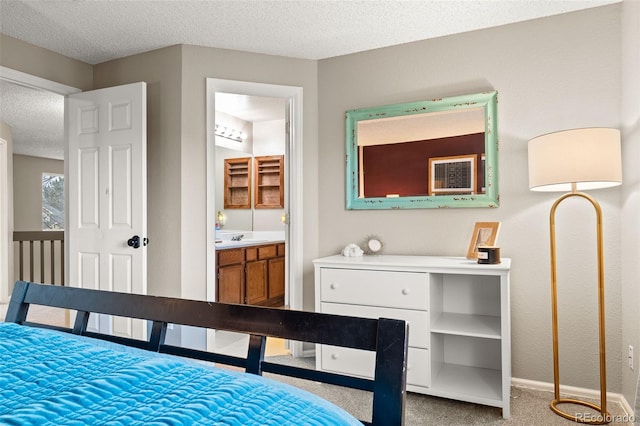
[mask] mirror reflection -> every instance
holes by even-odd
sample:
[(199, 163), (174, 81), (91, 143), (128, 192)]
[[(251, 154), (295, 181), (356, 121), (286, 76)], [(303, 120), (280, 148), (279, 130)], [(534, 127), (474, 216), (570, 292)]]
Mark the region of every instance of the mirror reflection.
[(284, 240), (284, 229), (281, 218), (284, 213), (282, 197), (284, 190), (284, 157), (286, 141), (285, 116), (286, 111), (285, 100), (277, 98), (271, 98), (216, 92), (215, 96), (216, 114), (215, 147), (215, 170), (216, 194), (215, 205), (217, 229), (216, 236), (216, 248), (226, 247), (233, 236), (242, 235), (242, 241), (258, 240)]
[(495, 123), (496, 92), (490, 93), (347, 111), (347, 209), (388, 208), (469, 207), (497, 206), (497, 147)]

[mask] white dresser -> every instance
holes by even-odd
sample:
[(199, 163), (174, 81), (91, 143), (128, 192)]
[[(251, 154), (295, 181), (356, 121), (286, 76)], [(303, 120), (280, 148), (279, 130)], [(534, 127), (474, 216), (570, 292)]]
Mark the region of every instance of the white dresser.
[[(500, 264), (493, 265), (479, 264), (475, 261), (457, 257), (380, 255), (351, 258), (337, 255), (314, 260), (315, 270), (315, 308), (317, 312), (375, 318), (381, 317), (403, 319), (409, 323), (409, 345), (407, 379), (407, 390), (430, 395), (500, 407), (505, 420), (510, 414), (509, 400), (511, 379), (509, 278), (510, 260), (503, 258)], [(316, 367), (320, 370), (344, 373), (365, 377), (374, 377), (374, 352), (317, 345), (316, 352)]]

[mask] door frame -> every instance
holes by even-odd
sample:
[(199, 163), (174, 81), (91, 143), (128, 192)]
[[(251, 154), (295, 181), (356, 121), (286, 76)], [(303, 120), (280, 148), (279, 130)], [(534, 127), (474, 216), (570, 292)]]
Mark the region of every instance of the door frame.
[[(289, 125), (290, 132), (285, 150), (285, 211), (286, 217), (285, 236), (286, 247), (285, 254), (285, 305), (292, 309), (302, 310), (303, 306), (303, 250), (290, 250), (290, 247), (303, 248), (303, 218), (302, 147), (303, 91), (302, 87), (211, 78), (206, 78), (206, 111), (215, 111), (215, 91), (243, 95), (285, 99), (289, 106), (289, 116), (285, 118)], [(214, 134), (215, 114), (206, 117), (206, 157), (207, 239), (207, 300), (215, 301), (215, 219), (216, 215), (215, 204), (215, 139)], [(302, 342), (291, 342), (290, 347), (293, 357), (302, 355)], [(211, 339), (207, 338), (208, 345)]]
[[(8, 212), (9, 206), (14, 204), (8, 200), (9, 193), (8, 189), (12, 180), (8, 174), (12, 168), (7, 165), (13, 161), (9, 156), (13, 153), (9, 148), (7, 142), (2, 150), (6, 157), (7, 167), (0, 168), (0, 181), (2, 194), (5, 194), (6, 203), (2, 202), (2, 217), (5, 218), (0, 225), (3, 229), (0, 232), (0, 242), (7, 250), (7, 256), (2, 256), (2, 263), (5, 259), (8, 265), (6, 275), (6, 283), (4, 276), (0, 276), (0, 301), (9, 296), (9, 283), (13, 278), (13, 246), (11, 237), (13, 230), (13, 223), (8, 220)], [(82, 91), (81, 89), (46, 79), (30, 74), (2, 66), (0, 66), (0, 80), (26, 87), (38, 90), (42, 90), (64, 96)], [(69, 277), (66, 271), (68, 270), (68, 253), (65, 253), (65, 277)], [(1, 248), (0, 254), (4, 254)], [(5, 238), (8, 240), (5, 245)], [(12, 187), (10, 192), (13, 193)], [(67, 216), (64, 221), (68, 220)], [(5, 184), (7, 189), (5, 192)]]
[(0, 303), (7, 303), (9, 300), (9, 289), (10, 275), (12, 275), (12, 268), (8, 266), (13, 264), (13, 245), (9, 236), (10, 223), (9, 218), (10, 211), (9, 204), (9, 164), (8, 159), (9, 151), (8, 142), (0, 137)]

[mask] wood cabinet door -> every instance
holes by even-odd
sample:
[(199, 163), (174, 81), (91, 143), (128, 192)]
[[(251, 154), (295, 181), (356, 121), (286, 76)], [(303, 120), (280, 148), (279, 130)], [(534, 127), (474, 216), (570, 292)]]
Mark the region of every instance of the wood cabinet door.
[(285, 260), (283, 256), (279, 258), (269, 259), (268, 272), (269, 282), (268, 295), (270, 299), (280, 297), (284, 297), (285, 291)]
[(245, 279), (246, 287), (246, 292), (245, 303), (250, 305), (259, 304), (267, 300), (267, 260), (262, 260), (260, 261), (246, 263), (246, 275)]
[(244, 303), (244, 296), (243, 292), (244, 286), (244, 268), (242, 264), (220, 267), (218, 271), (217, 301), (224, 303), (233, 303), (240, 304)]

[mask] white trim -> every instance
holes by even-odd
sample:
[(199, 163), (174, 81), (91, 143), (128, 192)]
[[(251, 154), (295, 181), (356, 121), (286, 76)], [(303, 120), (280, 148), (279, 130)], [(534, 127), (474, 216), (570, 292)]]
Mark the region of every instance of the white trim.
[(9, 187), (8, 183), (9, 177), (8, 156), (9, 158), (8, 144), (5, 140), (0, 138), (0, 303), (8, 303), (9, 299), (9, 285), (10, 279), (9, 262), (9, 258), (13, 248), (12, 241), (9, 237), (10, 232), (9, 225), (9, 196), (8, 198)]
[[(0, 80), (14, 84), (38, 90), (43, 90), (65, 96), (74, 93), (82, 92), (80, 89), (49, 80), (6, 67), (0, 65)], [(7, 233), (6, 237), (10, 240), (7, 247), (8, 252), (6, 257), (1, 249), (0, 252), (0, 262), (8, 261), (8, 273), (12, 273), (13, 255), (12, 239), (10, 235), (11, 229), (8, 220), (8, 216), (3, 210), (0, 225)], [(0, 276), (0, 302), (4, 299), (8, 299), (8, 281), (6, 287), (3, 283), (4, 278)], [(2, 171), (3, 175), (0, 179), (5, 180), (5, 182), (0, 182), (2, 186), (1, 193), (8, 197), (8, 182), (9, 176), (4, 176), (9, 171), (6, 167), (7, 172)], [(66, 252), (65, 257), (65, 269), (67, 269), (68, 256)], [(3, 236), (0, 231), (0, 244), (4, 245)], [(10, 162), (8, 149), (7, 148), (6, 162)], [(8, 276), (7, 279), (12, 280), (13, 276)], [(6, 183), (7, 186), (6, 191), (4, 186)], [(8, 199), (4, 205), (8, 205)], [(4, 269), (0, 266), (0, 271)], [(68, 220), (67, 216), (64, 220)]]
[[(302, 236), (303, 228), (303, 175), (302, 171), (303, 155), (302, 137), (303, 133), (303, 112), (302, 108), (303, 91), (301, 87), (207, 78), (206, 83), (207, 97), (207, 111), (215, 111), (215, 92), (221, 92), (264, 97), (279, 98), (287, 100), (291, 109), (291, 133), (285, 155), (291, 158), (287, 162), (290, 167), (286, 177), (289, 196), (285, 199), (285, 209), (288, 219), (286, 258), (286, 287), (285, 303), (292, 309), (302, 310), (303, 306), (303, 240)], [(215, 116), (206, 116), (207, 145), (206, 150), (207, 226), (207, 300), (215, 300), (215, 142), (215, 138), (211, 138), (215, 124)], [(299, 356), (303, 353), (302, 342), (291, 342), (291, 351), (293, 356)], [(207, 336), (207, 348), (212, 344), (210, 340), (211, 334)], [(296, 250), (289, 249), (296, 246)]]
[[(511, 382), (512, 386), (553, 393), (554, 391), (554, 384), (552, 383), (516, 378), (512, 378)], [(600, 399), (600, 393), (598, 390), (562, 385), (560, 385), (560, 391), (563, 396), (571, 396), (581, 398)], [(607, 392), (607, 401), (620, 404), (627, 415), (634, 416), (634, 411), (627, 401), (623, 394), (610, 392)]]
[(74, 93), (80, 92), (80, 89), (49, 80), (29, 74), (2, 66), (0, 66), (0, 80), (10, 82), (14, 84), (39, 90), (44, 90), (65, 96)]
[[(75, 93), (83, 92), (82, 90), (74, 87), (69, 86), (50, 80), (39, 77), (6, 67), (0, 65), (0, 80), (9, 82), (18, 85), (38, 90), (43, 90), (65, 96)], [(65, 277), (68, 281), (69, 259), (68, 244), (65, 244)], [(68, 153), (67, 142), (68, 139), (65, 131), (65, 160)], [(65, 224), (69, 223), (68, 209), (65, 209)], [(65, 181), (68, 175), (68, 169), (67, 161), (64, 161), (65, 166)], [(68, 241), (67, 231), (65, 229), (65, 241)], [(10, 250), (11, 261), (13, 258), (13, 251)], [(67, 102), (65, 98), (65, 111), (67, 106)]]

